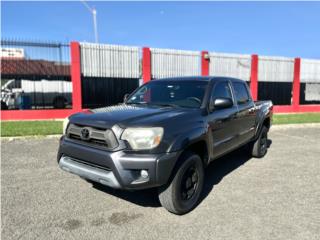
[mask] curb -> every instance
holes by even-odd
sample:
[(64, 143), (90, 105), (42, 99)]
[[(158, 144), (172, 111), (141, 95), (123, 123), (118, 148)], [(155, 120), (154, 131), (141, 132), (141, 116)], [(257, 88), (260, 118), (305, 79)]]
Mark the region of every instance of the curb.
[(6, 137), (1, 137), (1, 141), (8, 141), (19, 140), (36, 139), (58, 139), (63, 135), (57, 134), (59, 135), (38, 135), (26, 136), (22, 136)]
[(320, 123), (302, 123), (298, 124), (275, 124), (277, 125), (272, 124), (271, 128), (271, 132), (273, 128), (275, 130), (280, 129), (287, 129), (298, 128), (302, 128), (313, 127), (320, 128)]

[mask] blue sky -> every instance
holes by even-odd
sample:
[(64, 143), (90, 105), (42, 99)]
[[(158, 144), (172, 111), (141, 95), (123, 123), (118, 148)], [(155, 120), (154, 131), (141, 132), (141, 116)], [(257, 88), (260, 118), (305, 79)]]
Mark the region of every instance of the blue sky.
[[(320, 2), (89, 2), (90, 5), (96, 7), (98, 14), (98, 23), (99, 39), (101, 43), (120, 44), (138, 46), (143, 46), (192, 50), (206, 50), (219, 52), (238, 53), (295, 57), (320, 58)], [(2, 2), (1, 17), (2, 37), (27, 40), (47, 40), (68, 41), (73, 40), (94, 42), (92, 17), (88, 11), (78, 0), (77, 2)]]

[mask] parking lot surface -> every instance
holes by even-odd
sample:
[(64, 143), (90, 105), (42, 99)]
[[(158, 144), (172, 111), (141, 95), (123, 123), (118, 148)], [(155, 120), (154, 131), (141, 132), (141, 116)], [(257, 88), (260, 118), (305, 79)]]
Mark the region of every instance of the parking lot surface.
[(212, 163), (206, 172), (205, 188), (200, 204), (189, 214), (182, 216), (172, 215), (159, 205), (155, 189), (133, 192), (118, 191), (102, 187), (95, 187), (76, 176), (65, 172), (59, 169), (56, 160), (58, 138), (53, 138), (2, 140), (1, 179), (1, 197), (2, 239), (175, 239), (300, 239), (319, 239), (320, 231), (320, 125), (301, 126), (299, 127), (274, 127), (269, 135), (272, 143), (266, 157), (262, 159), (249, 159), (243, 151), (237, 151)]

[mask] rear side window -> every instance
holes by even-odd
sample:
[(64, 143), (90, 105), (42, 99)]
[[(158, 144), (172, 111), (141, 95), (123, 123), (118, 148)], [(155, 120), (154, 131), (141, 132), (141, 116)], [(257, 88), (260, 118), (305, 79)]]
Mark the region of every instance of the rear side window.
[(234, 82), (236, 83), (233, 83), (232, 82), (235, 93), (235, 97), (238, 104), (244, 104), (250, 101), (249, 95), (247, 89), (244, 83), (240, 83)]
[(212, 99), (221, 98), (228, 98), (232, 99), (232, 96), (230, 88), (227, 82), (220, 82), (218, 83), (217, 83), (213, 90), (212, 97)]

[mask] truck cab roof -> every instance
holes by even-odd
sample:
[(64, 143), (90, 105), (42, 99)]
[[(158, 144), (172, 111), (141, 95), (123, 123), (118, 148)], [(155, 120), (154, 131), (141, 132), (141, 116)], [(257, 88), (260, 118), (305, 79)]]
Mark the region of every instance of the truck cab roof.
[(212, 80), (224, 80), (222, 79), (229, 80), (234, 82), (238, 81), (239, 82), (246, 82), (243, 80), (230, 77), (216, 76), (185, 76), (183, 77), (172, 77), (168, 78), (154, 79), (157, 81), (173, 81), (177, 80), (188, 81), (208, 81), (208, 82)]

